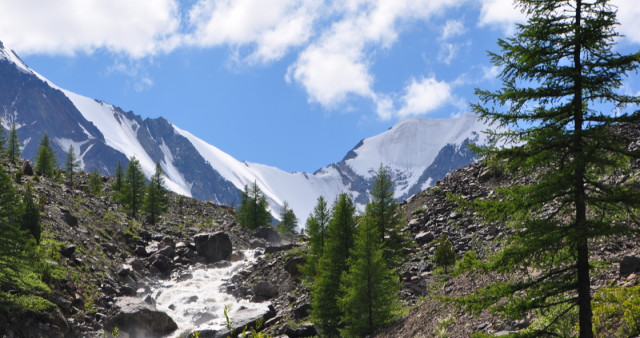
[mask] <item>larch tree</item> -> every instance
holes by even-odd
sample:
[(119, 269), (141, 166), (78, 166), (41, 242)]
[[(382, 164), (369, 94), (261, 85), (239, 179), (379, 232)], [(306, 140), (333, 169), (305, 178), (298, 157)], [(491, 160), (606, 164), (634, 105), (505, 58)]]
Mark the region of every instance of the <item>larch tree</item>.
[(145, 183), (146, 179), (139, 162), (135, 157), (132, 157), (128, 164), (123, 180), (123, 185), (119, 196), (119, 200), (125, 207), (131, 217), (136, 218), (142, 206), (145, 194), (146, 183)]
[(114, 180), (111, 186), (111, 188), (116, 198), (117, 199), (121, 191), (123, 186), (124, 176), (124, 170), (121, 162), (119, 160), (118, 163), (116, 167), (114, 176)]
[(298, 221), (297, 217), (294, 212), (289, 206), (287, 202), (285, 201), (282, 209), (280, 214), (281, 220), (278, 225), (278, 231), (280, 235), (288, 239), (292, 238), (295, 233), (295, 229), (298, 225)]
[(0, 124), (0, 156), (4, 155), (6, 146), (7, 139), (6, 134), (4, 127)]
[(7, 141), (7, 152), (10, 162), (15, 164), (18, 160), (20, 156), (21, 150), (21, 146), (20, 141), (18, 137), (17, 128), (15, 122), (13, 122), (10, 130), (9, 137)]
[(449, 273), (449, 268), (455, 264), (456, 260), (456, 254), (452, 247), (452, 243), (448, 238), (447, 234), (442, 234), (440, 241), (439, 240), (438, 246), (434, 254), (434, 259), (435, 263), (438, 267), (442, 267), (445, 273)]
[(89, 192), (94, 195), (97, 196), (101, 195), (103, 183), (103, 180), (99, 173), (97, 169), (95, 169), (90, 173), (88, 182)]
[(343, 335), (353, 337), (362, 337), (371, 334), (380, 328), (392, 322), (397, 316), (401, 307), (399, 297), (400, 283), (398, 278), (394, 273), (394, 269), (390, 268), (384, 258), (384, 249), (383, 242), (379, 240), (379, 227), (373, 215), (373, 208), (369, 203), (366, 213), (361, 219), (355, 235), (354, 246), (348, 261), (348, 269), (341, 278), (341, 288), (342, 294), (338, 303), (339, 307), (344, 314), (342, 320), (346, 327)]
[(27, 232), (21, 229), (21, 219), (23, 211), (23, 207), (18, 193), (13, 185), (11, 178), (4, 168), (0, 168), (0, 238), (3, 238), (0, 242), (0, 280), (7, 281), (13, 280), (23, 261), (22, 254), (26, 244)]
[(319, 261), (322, 257), (324, 252), (326, 231), (331, 215), (326, 200), (321, 195), (318, 199), (313, 211), (306, 221), (306, 232), (309, 238), (309, 252), (305, 257), (306, 263), (302, 268), (303, 273), (309, 278), (313, 278), (316, 276), (317, 266)]
[(250, 189), (246, 184), (241, 197), (241, 202), (238, 211), (240, 225), (247, 229), (253, 230), (263, 226), (269, 226), (271, 220), (271, 216), (268, 210), (268, 204), (265, 197), (255, 181), (254, 182)]
[[(497, 189), (495, 197), (474, 203), (478, 214), (487, 222), (502, 222), (514, 230), (507, 240), (502, 252), (488, 260), (488, 267), (499, 273), (510, 274), (517, 269), (523, 270), (522, 278), (494, 283), (463, 300), (477, 309), (491, 307), (512, 316), (521, 317), (534, 310), (555, 313), (549, 323), (557, 322), (564, 315), (577, 308), (580, 337), (593, 337), (591, 299), (593, 262), (590, 256), (595, 240), (605, 242), (617, 237), (638, 234), (637, 213), (640, 206), (640, 192), (629, 184), (607, 180), (606, 176), (635, 177), (630, 167), (630, 158), (640, 158), (640, 151), (629, 148), (630, 138), (622, 131), (626, 124), (640, 121), (640, 114), (628, 108), (640, 103), (639, 97), (626, 95), (620, 88), (627, 73), (638, 69), (640, 54), (620, 55), (614, 48), (617, 32), (616, 9), (606, 0), (515, 0), (516, 5), (528, 16), (527, 24), (518, 25), (514, 37), (499, 40), (500, 53), (490, 53), (493, 63), (501, 69), (502, 88), (494, 91), (476, 90), (480, 101), (472, 107), (478, 115), (498, 128), (491, 133), (498, 143), (478, 150), (485, 156), (502, 164), (506, 170), (519, 175), (531, 175), (532, 180)], [(539, 330), (534, 334), (552, 334), (550, 326)], [(526, 267), (539, 272), (534, 274), (527, 273)]]
[(23, 229), (27, 231), (32, 235), (36, 242), (36, 243), (40, 243), (41, 235), (42, 231), (40, 210), (34, 201), (33, 190), (29, 182), (26, 186), (23, 196), (23, 205), (24, 207), (22, 215), (22, 220), (21, 224)]
[(144, 210), (146, 214), (148, 222), (154, 225), (157, 223), (161, 214), (166, 211), (168, 202), (166, 195), (167, 193), (167, 189), (164, 184), (163, 171), (159, 161), (156, 164), (155, 171), (149, 182), (144, 200)]
[(398, 204), (394, 197), (393, 183), (387, 169), (381, 164), (375, 176), (370, 195), (372, 200), (369, 203), (371, 210), (369, 212), (372, 222), (377, 226), (379, 236), (385, 252), (384, 255), (389, 266), (395, 265), (401, 258), (405, 242), (400, 230), (402, 223), (402, 215), (399, 211)]
[(338, 300), (344, 295), (339, 286), (342, 275), (347, 269), (347, 265), (354, 240), (354, 233), (356, 224), (354, 203), (347, 194), (343, 192), (336, 200), (332, 208), (332, 215), (326, 230), (325, 246), (324, 253), (317, 268), (317, 274), (315, 282), (311, 289), (312, 305), (311, 313), (314, 321), (330, 335), (336, 333), (336, 329), (340, 324), (343, 313), (338, 304)]
[(73, 185), (73, 175), (75, 171), (80, 165), (76, 154), (74, 149), (72, 145), (70, 145), (69, 148), (66, 153), (65, 168), (66, 174), (70, 185)]
[(43, 137), (40, 142), (36, 157), (36, 172), (43, 176), (52, 177), (54, 176), (54, 171), (56, 167), (56, 163), (55, 154), (51, 146), (49, 136), (45, 133)]

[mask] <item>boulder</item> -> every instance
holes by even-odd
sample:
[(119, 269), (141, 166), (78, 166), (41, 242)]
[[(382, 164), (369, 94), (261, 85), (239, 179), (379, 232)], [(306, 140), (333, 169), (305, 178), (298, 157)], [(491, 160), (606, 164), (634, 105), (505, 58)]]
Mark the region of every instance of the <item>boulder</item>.
[(270, 243), (276, 244), (284, 242), (283, 241), (283, 239), (274, 227), (269, 226), (267, 227), (260, 227), (254, 231), (253, 235), (254, 237), (263, 239)]
[(293, 310), (293, 318), (297, 320), (299, 320), (308, 317), (310, 312), (312, 308), (310, 304), (308, 303), (304, 303)]
[(61, 209), (62, 219), (62, 220), (71, 227), (76, 227), (78, 224), (78, 219), (77, 217), (72, 215), (69, 210), (63, 209)]
[(420, 244), (425, 244), (430, 242), (434, 240), (435, 239), (435, 235), (431, 232), (419, 232), (415, 237), (416, 242)]
[(232, 254), (232, 244), (228, 235), (223, 232), (217, 232), (215, 233), (205, 233), (197, 234), (194, 238), (195, 245), (197, 251), (208, 263), (212, 263), (227, 259)]
[(116, 327), (127, 333), (132, 337), (157, 337), (166, 335), (176, 330), (178, 325), (164, 312), (158, 310), (153, 306), (136, 297), (120, 297), (108, 313), (104, 325), (104, 330), (109, 333)]
[(289, 260), (285, 263), (284, 268), (290, 275), (294, 277), (298, 277), (300, 275), (299, 266), (299, 265), (303, 265), (307, 262), (306, 261), (303, 257), (294, 257)]
[(291, 250), (294, 246), (292, 243), (288, 243), (290, 244), (279, 245), (267, 246), (265, 249), (264, 253), (273, 253), (281, 251)]
[(71, 258), (74, 254), (76, 250), (76, 247), (73, 245), (68, 245), (68, 246), (61, 248), (60, 251), (61, 255), (68, 258)]
[(278, 294), (278, 288), (269, 282), (265, 281), (260, 281), (253, 285), (252, 290), (254, 294), (254, 295), (266, 298), (268, 299), (273, 297)]
[(631, 275), (629, 274), (640, 272), (640, 257), (632, 256), (625, 256), (620, 263), (619, 273), (621, 277)]
[(232, 332), (234, 332), (233, 337), (242, 332), (245, 327), (249, 330), (251, 330), (255, 328), (258, 322), (266, 323), (270, 319), (276, 316), (276, 312), (273, 306), (269, 305), (268, 307), (264, 308), (258, 308), (250, 309), (250, 308), (238, 310), (238, 311), (234, 313), (233, 320), (232, 324), (233, 326)]
[(22, 165), (21, 167), (21, 171), (22, 171), (24, 175), (31, 176), (35, 175), (34, 174), (34, 172), (33, 168), (30, 163), (29, 160), (25, 160)]
[(288, 328), (285, 332), (286, 335), (291, 338), (304, 337), (310, 337), (317, 336), (318, 334), (313, 324), (309, 323), (306, 323), (294, 328)]

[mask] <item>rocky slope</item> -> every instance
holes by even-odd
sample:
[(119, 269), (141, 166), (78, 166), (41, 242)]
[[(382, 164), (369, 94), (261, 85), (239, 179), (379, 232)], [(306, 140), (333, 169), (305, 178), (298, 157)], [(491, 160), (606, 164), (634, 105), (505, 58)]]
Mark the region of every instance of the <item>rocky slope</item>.
[[(49, 282), (52, 290), (46, 297), (57, 306), (49, 314), (35, 313), (0, 318), (0, 335), (11, 337), (70, 337), (109, 334), (116, 327), (133, 335), (149, 334), (156, 336), (173, 330), (172, 321), (167, 318), (167, 311), (156, 308), (157, 295), (149, 292), (160, 281), (177, 281), (190, 278), (194, 268), (227, 267), (255, 256), (220, 287), (222, 291), (235, 297), (263, 305), (259, 311), (240, 310), (232, 313), (232, 325), (236, 334), (244, 328), (257, 328), (271, 335), (296, 337), (311, 336), (317, 333), (308, 315), (310, 307), (309, 293), (297, 270), (307, 246), (300, 239), (285, 243), (271, 228), (250, 233), (236, 225), (233, 209), (170, 193), (170, 209), (156, 226), (128, 218), (119, 205), (110, 201), (109, 177), (103, 177), (105, 187), (98, 197), (87, 192), (88, 174), (80, 173), (75, 184), (70, 186), (59, 180), (26, 175), (18, 187), (23, 190), (25, 182), (31, 180), (43, 210), (44, 243), (59, 253), (51, 263), (63, 268), (65, 273)], [(469, 210), (461, 210), (449, 196), (453, 194), (469, 200), (491, 196), (496, 188), (526, 178), (506, 175), (490, 169), (480, 162), (451, 172), (432, 187), (409, 198), (401, 207), (408, 223), (403, 230), (409, 241), (405, 250), (409, 260), (398, 270), (403, 286), (401, 292), (407, 314), (375, 335), (383, 337), (428, 337), (441, 336), (464, 337), (476, 332), (502, 334), (522, 329), (535, 319), (505, 320), (485, 311), (477, 315), (466, 313), (436, 297), (465, 295), (499, 276), (468, 273), (454, 277), (436, 272), (433, 261), (438, 239), (444, 232), (448, 235), (459, 258), (472, 249), (482, 257), (496, 250), (508, 230), (499, 224), (483, 224)], [(592, 255), (609, 263), (598, 270), (594, 284), (596, 288), (609, 285), (637, 286), (640, 269), (640, 248), (635, 240), (621, 238), (606, 245), (596, 243)], [(621, 131), (635, 136), (631, 147), (640, 147), (640, 127), (627, 126)], [(201, 337), (226, 336), (230, 331), (219, 329), (200, 331)], [(636, 184), (633, 177), (620, 177), (613, 175), (608, 178), (617, 184)], [(3, 168), (15, 175), (18, 167), (4, 163)], [(200, 317), (204, 321), (221, 316), (222, 308), (210, 317)], [(194, 301), (195, 294), (182, 300), (186, 304)], [(136, 327), (121, 318), (135, 318)], [(640, 162), (634, 161), (631, 167), (640, 171)], [(250, 257), (243, 256), (246, 248)]]

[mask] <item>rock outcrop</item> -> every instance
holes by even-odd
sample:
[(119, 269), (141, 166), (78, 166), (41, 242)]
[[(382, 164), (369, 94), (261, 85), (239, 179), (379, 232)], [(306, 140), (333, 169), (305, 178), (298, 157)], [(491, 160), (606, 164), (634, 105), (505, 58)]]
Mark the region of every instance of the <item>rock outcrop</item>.
[(104, 326), (105, 331), (110, 332), (117, 327), (121, 332), (125, 332), (131, 337), (157, 337), (169, 334), (177, 329), (177, 324), (165, 313), (156, 309), (153, 305), (149, 304), (138, 298), (132, 297), (120, 297), (116, 302), (114, 306), (109, 310)]

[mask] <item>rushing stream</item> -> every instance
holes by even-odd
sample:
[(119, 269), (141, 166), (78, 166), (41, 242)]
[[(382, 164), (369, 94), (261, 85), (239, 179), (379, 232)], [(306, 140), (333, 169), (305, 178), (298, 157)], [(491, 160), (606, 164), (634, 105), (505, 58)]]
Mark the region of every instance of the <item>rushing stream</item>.
[(193, 267), (177, 276), (165, 281), (159, 281), (151, 287), (151, 296), (154, 300), (158, 309), (167, 313), (178, 324), (178, 330), (168, 337), (185, 337), (194, 330), (222, 330), (226, 328), (226, 319), (224, 315), (225, 304), (229, 309), (229, 317), (233, 320), (241, 317), (266, 311), (270, 303), (253, 303), (243, 299), (239, 300), (225, 292), (225, 284), (236, 272), (249, 266), (255, 261), (253, 250), (242, 251), (244, 258), (219, 267)]

